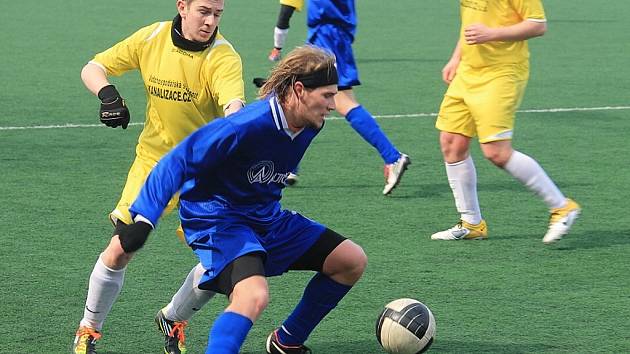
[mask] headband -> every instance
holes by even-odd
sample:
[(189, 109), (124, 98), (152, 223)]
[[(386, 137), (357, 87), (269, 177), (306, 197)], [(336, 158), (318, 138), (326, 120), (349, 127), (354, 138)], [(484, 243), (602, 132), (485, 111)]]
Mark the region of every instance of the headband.
[(338, 76), (337, 71), (335, 65), (328, 67), (326, 66), (322, 68), (306, 74), (301, 74), (296, 77), (296, 81), (300, 81), (307, 88), (315, 88), (330, 85), (337, 85), (338, 81)]

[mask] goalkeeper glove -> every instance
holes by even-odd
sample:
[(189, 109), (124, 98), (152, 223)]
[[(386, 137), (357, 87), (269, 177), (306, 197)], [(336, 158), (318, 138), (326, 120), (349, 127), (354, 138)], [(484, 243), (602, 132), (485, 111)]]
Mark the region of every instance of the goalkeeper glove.
[(152, 226), (146, 222), (140, 221), (128, 225), (124, 224), (120, 225), (117, 225), (116, 230), (118, 234), (121, 245), (123, 249), (126, 253), (132, 253), (137, 251), (142, 248), (146, 241), (149, 235), (152, 230)]
[(126, 129), (130, 120), (130, 116), (128, 108), (127, 108), (124, 100), (116, 89), (114, 85), (107, 85), (99, 90), (98, 97), (101, 101), (100, 110), (100, 121), (107, 126), (114, 128), (120, 126), (124, 129)]

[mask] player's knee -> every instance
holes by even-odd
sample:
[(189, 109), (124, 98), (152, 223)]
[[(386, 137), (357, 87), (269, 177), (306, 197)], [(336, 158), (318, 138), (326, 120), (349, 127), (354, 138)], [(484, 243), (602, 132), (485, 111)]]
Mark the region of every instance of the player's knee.
[(117, 237), (112, 237), (110, 242), (106, 249), (102, 252), (101, 257), (104, 264), (109, 268), (118, 270), (126, 267), (133, 257), (134, 253), (126, 253), (122, 247), (120, 242)]
[(367, 256), (362, 248), (358, 245), (348, 240), (346, 240), (344, 245), (340, 246), (344, 248), (340, 252), (335, 254), (335, 259), (331, 260), (337, 265), (333, 267), (333, 274), (328, 274), (331, 275), (336, 274), (347, 283), (355, 283), (360, 279), (367, 266)]
[(508, 161), (510, 157), (512, 152), (504, 149), (483, 149), (484, 157), (498, 167), (503, 168)]
[(258, 314), (262, 313), (266, 308), (269, 302), (269, 291), (265, 288), (259, 288), (253, 290), (250, 295), (251, 301), (255, 310)]
[(462, 136), (462, 135), (444, 132), (440, 133), (440, 146), (444, 159), (448, 163), (453, 163), (462, 161), (467, 158), (468, 154), (469, 142), (469, 138)]
[(244, 309), (244, 312), (253, 316), (254, 317), (258, 317), (268, 305), (269, 301), (269, 292), (265, 281), (258, 281), (255, 276), (239, 282), (235, 287), (231, 295), (231, 303), (237, 308)]
[(361, 277), (367, 266), (367, 256), (364, 251), (359, 245), (353, 244), (354, 246), (353, 250), (349, 258), (350, 258), (349, 271), (352, 276), (357, 280)]

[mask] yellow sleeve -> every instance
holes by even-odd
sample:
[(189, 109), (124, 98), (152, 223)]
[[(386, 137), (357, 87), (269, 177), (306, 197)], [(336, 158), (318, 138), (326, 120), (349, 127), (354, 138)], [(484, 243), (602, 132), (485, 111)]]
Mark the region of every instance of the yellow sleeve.
[(544, 9), (541, 0), (512, 0), (512, 4), (516, 12), (521, 16), (523, 20), (546, 20)]
[(209, 73), (211, 86), (210, 89), (213, 97), (215, 97), (217, 103), (224, 108), (226, 104), (236, 99), (245, 101), (244, 91), (243, 70), (241, 58), (232, 48), (230, 44), (222, 44), (213, 48), (212, 61), (211, 69)]
[(140, 57), (143, 45), (149, 39), (160, 29), (165, 26), (161, 23), (156, 23), (140, 29), (130, 36), (116, 44), (110, 48), (98, 54), (94, 57), (93, 61), (101, 65), (105, 68), (108, 75), (118, 76), (128, 71), (139, 68), (140, 64)]

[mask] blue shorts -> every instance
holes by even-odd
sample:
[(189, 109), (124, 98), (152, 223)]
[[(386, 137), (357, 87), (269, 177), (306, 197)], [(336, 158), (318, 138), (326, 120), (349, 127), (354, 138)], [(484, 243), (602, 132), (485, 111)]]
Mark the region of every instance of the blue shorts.
[(352, 45), (354, 38), (352, 34), (348, 31), (333, 25), (320, 25), (320, 26), (309, 28), (307, 38), (307, 43), (314, 45), (332, 52), (336, 56), (337, 69), (339, 77), (338, 85), (340, 89), (348, 89), (361, 84), (358, 77), (358, 72), (353, 54)]
[(215, 225), (204, 235), (191, 242), (190, 246), (198, 257), (206, 271), (200, 281), (200, 285), (213, 279), (229, 264), (242, 255), (254, 252), (263, 252), (265, 256), (264, 264), (266, 276), (275, 276), (285, 273), (319, 238), (326, 229), (326, 227), (295, 212), (283, 210), (278, 217), (269, 223), (259, 224), (244, 220), (226, 220)]

